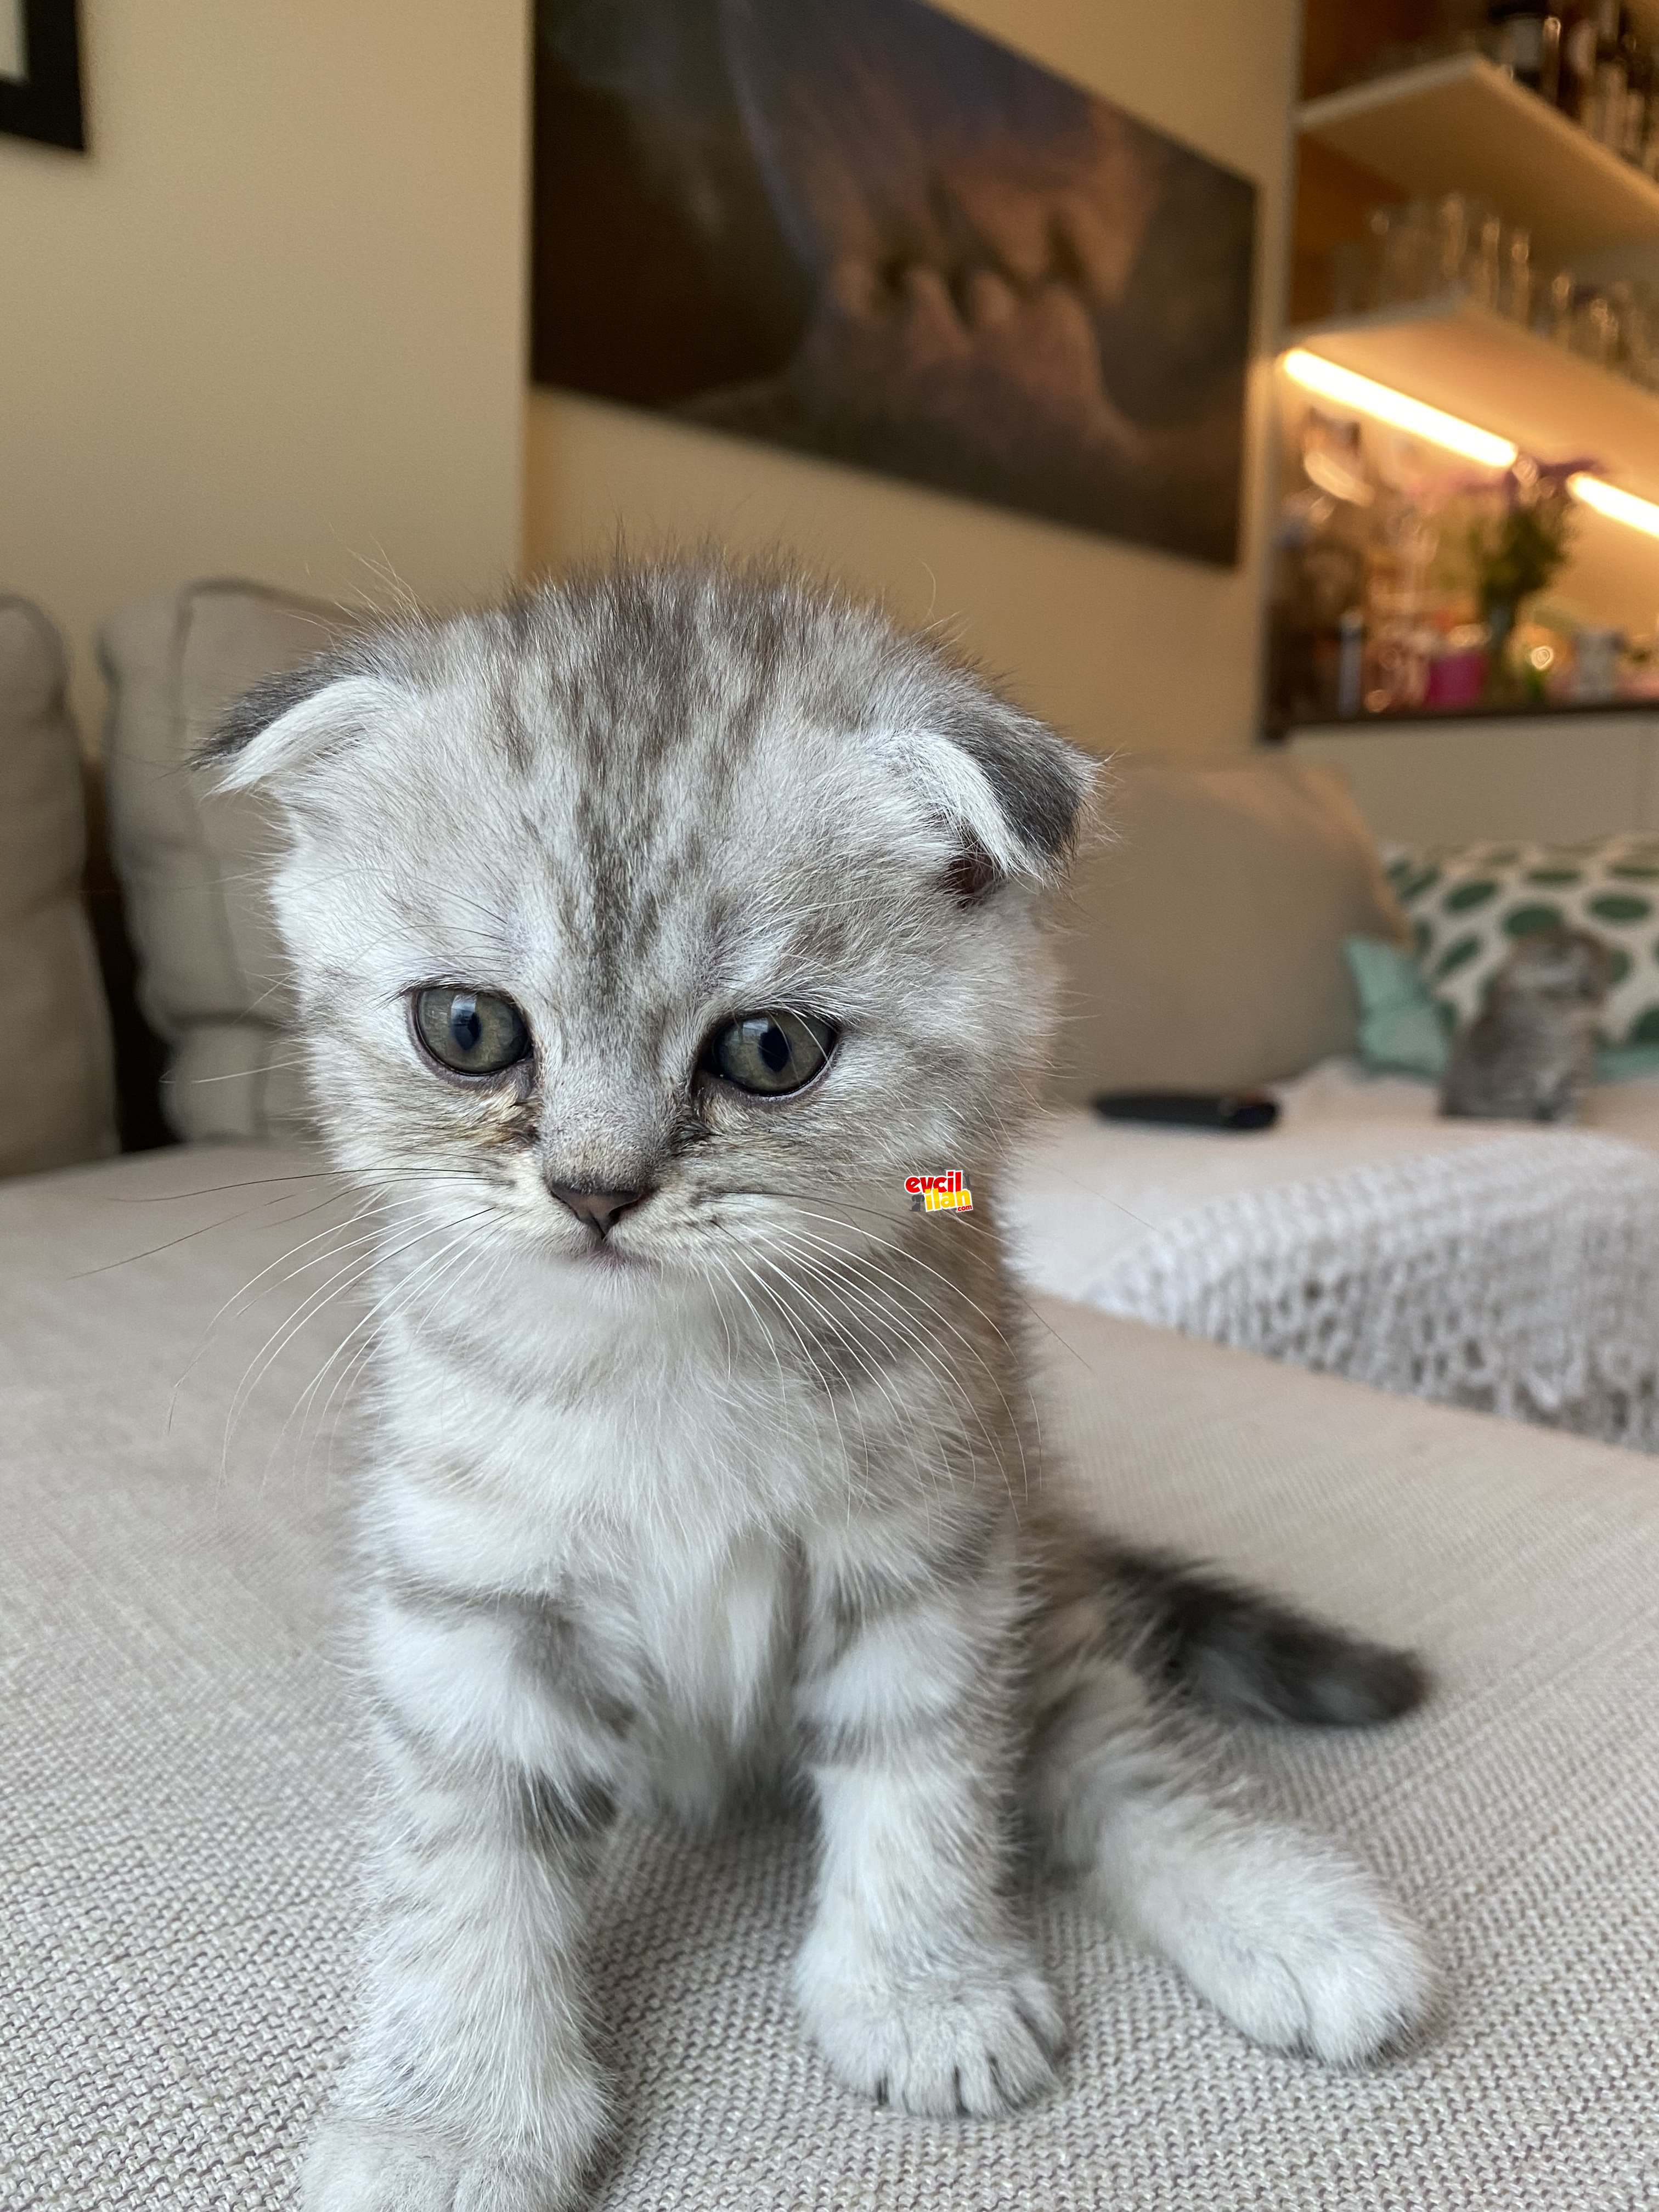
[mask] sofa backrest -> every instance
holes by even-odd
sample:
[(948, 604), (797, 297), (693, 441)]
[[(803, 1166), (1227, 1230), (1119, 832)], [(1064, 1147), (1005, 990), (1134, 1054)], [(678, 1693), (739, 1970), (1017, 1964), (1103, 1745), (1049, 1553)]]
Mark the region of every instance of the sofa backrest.
[(1109, 771), (1094, 836), (1085, 838), (1063, 908), (1065, 991), (1055, 1096), (1079, 1103), (1104, 1091), (1165, 1088), (1218, 1092), (1289, 1077), (1357, 1044), (1357, 1008), (1341, 945), (1348, 933), (1406, 940), (1406, 927), (1388, 885), (1375, 844), (1339, 773), (1267, 755), (1218, 765), (1192, 765), (1121, 755)]
[(92, 935), (80, 900), (84, 840), (81, 752), (66, 702), (67, 665), (62, 642), (47, 617), (25, 599), (0, 595), (0, 975), (4, 976), (3, 1048), (0, 1050), (0, 1176), (43, 1170), (102, 1156), (116, 1146), (110, 1025)]

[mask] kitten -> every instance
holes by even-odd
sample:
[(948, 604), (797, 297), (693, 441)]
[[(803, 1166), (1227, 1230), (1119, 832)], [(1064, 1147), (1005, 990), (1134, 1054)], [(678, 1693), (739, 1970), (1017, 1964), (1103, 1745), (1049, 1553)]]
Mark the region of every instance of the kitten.
[[(650, 1803), (700, 1819), (761, 1769), (799, 1778), (820, 1814), (817, 1912), (794, 1977), (802, 2022), (846, 2085), (907, 2113), (997, 2115), (1052, 2084), (1066, 2030), (1009, 1881), (1018, 1821), (1251, 2037), (1342, 2062), (1378, 2052), (1422, 2019), (1431, 1979), (1419, 1942), (1367, 1874), (1325, 1843), (1247, 1812), (1211, 1774), (1183, 1698), (1235, 1714), (1343, 1724), (1386, 1720), (1421, 1694), (1415, 1663), (1073, 1527), (1035, 1479), (1038, 1448), (994, 1221), (997, 1176), (1009, 1132), (1037, 1095), (1054, 993), (1046, 914), (1092, 774), (1085, 759), (928, 644), (795, 581), (690, 566), (593, 577), (445, 622), (406, 621), (259, 688), (209, 749), (230, 787), (269, 787), (288, 823), (274, 899), (296, 975), (310, 1077), (334, 1158), (380, 1208), (378, 1440), (362, 1503), (361, 1646), (382, 1778), (361, 2027), (307, 2174), (313, 2212), (522, 2211), (579, 2202), (607, 2122), (580, 1960), (590, 1870), (618, 1808)], [(973, 1212), (914, 1216), (904, 1178), (963, 1170)]]
[(1522, 938), (1492, 981), (1483, 1012), (1456, 1037), (1442, 1087), (1441, 1110), (1446, 1115), (1553, 1121), (1571, 1118), (1594, 1067), (1600, 1017), (1613, 979), (1610, 949), (1592, 933), (1556, 927)]

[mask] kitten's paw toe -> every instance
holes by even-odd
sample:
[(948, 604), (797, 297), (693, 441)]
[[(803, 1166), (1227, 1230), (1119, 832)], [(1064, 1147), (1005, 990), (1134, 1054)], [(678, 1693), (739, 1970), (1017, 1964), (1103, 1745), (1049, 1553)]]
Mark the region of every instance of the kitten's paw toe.
[(1434, 2005), (1436, 1974), (1425, 1943), (1386, 1893), (1363, 1869), (1298, 1837), (1268, 1832), (1257, 1839), (1262, 1849), (1243, 1855), (1179, 1916), (1178, 1940), (1161, 1945), (1206, 1996), (1252, 2039), (1270, 2047), (1305, 2051), (1331, 2063), (1353, 2063), (1405, 2046), (1421, 2031)]
[(472, 2154), (398, 2124), (337, 2117), (326, 2122), (313, 2143), (303, 2172), (303, 2212), (569, 2212), (583, 2203), (585, 2157), (539, 2148), (534, 2154)]
[(1012, 1951), (921, 1982), (901, 1984), (876, 1973), (814, 1972), (804, 1960), (799, 1996), (809, 2030), (836, 2074), (848, 2087), (897, 2111), (934, 2117), (994, 2118), (1035, 2099), (1054, 2085), (1055, 2063), (1067, 2041), (1065, 2023), (1047, 1983), (1024, 1954)]

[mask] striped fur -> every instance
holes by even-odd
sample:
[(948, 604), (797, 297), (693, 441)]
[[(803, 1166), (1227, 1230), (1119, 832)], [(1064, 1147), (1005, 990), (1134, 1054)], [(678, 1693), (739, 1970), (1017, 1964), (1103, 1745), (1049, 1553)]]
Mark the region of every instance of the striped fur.
[[(582, 1961), (585, 1892), (612, 1818), (649, 1803), (705, 1820), (744, 1782), (782, 1773), (814, 1792), (822, 1830), (817, 1914), (796, 1970), (801, 2018), (844, 2081), (903, 2112), (994, 2115), (1042, 2092), (1060, 2063), (1066, 2029), (1015, 1901), (1014, 1856), (1024, 1830), (1261, 2041), (1355, 2059), (1411, 2031), (1429, 1993), (1422, 1951), (1369, 1876), (1335, 1849), (1254, 1818), (1214, 1777), (1191, 1705), (1336, 1723), (1386, 1718), (1421, 1687), (1408, 1662), (1070, 1527), (1046, 1486), (995, 1218), (998, 1164), (1040, 1081), (1053, 993), (1046, 906), (1091, 777), (1083, 760), (931, 646), (792, 580), (690, 568), (594, 578), (448, 623), (405, 623), (253, 697), (216, 749), (228, 782), (270, 785), (289, 823), (275, 898), (295, 967), (313, 1089), (334, 1153), (372, 1209), (378, 1445), (364, 1478), (359, 1646), (385, 1784), (360, 2033), (307, 2172), (313, 2212), (524, 2212), (579, 2202), (605, 2135), (606, 2104)], [(840, 1032), (828, 1073), (795, 1098), (757, 1101), (698, 1073), (705, 1038), (734, 1013), (804, 1009)], [(484, 1085), (444, 1078), (410, 1039), (408, 994), (445, 983), (505, 993), (525, 1014), (534, 1057)], [(972, 1214), (913, 1216), (905, 1176), (963, 1169)], [(646, 1191), (602, 1240), (550, 1190)]]

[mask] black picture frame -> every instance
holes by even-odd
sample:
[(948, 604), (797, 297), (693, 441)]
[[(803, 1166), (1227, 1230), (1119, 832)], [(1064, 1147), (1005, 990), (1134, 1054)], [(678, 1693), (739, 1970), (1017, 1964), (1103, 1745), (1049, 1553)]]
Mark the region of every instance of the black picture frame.
[(88, 150), (82, 89), (77, 0), (21, 0), (27, 76), (21, 80), (0, 76), (0, 131), (78, 152)]

